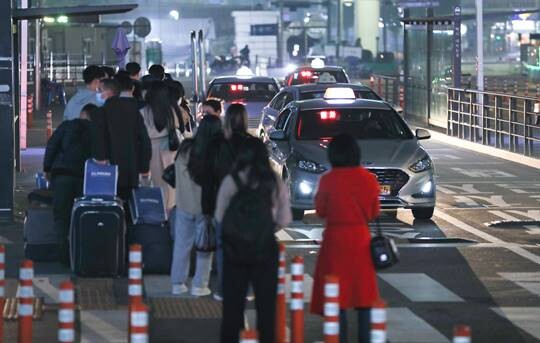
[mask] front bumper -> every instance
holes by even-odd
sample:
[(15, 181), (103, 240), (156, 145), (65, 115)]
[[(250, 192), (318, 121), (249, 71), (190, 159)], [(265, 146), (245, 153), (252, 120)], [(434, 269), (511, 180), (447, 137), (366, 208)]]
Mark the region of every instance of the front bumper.
[[(413, 173), (407, 170), (399, 169), (400, 171), (408, 176), (408, 181), (397, 191), (393, 191), (391, 195), (383, 195), (379, 196), (381, 208), (405, 208), (434, 207), (436, 202), (436, 188), (433, 169), (418, 173)], [(290, 196), (292, 208), (308, 210), (314, 209), (314, 197), (316, 193), (319, 180), (322, 174), (317, 174), (308, 172), (295, 168), (290, 179)], [(396, 171), (398, 168), (373, 168), (373, 170), (382, 171), (389, 170)], [(426, 192), (428, 185), (429, 181), (431, 184), (430, 190)]]

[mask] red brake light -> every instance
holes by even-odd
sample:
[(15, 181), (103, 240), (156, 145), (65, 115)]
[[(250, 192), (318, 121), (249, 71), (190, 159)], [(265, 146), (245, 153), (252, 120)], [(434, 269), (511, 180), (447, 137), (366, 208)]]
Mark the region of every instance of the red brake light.
[(337, 118), (337, 113), (335, 110), (331, 110), (329, 111), (322, 111), (320, 112), (320, 116), (321, 120), (336, 120)]
[(231, 91), (235, 92), (236, 91), (243, 91), (243, 85), (239, 84), (238, 85), (234, 84), (233, 83), (230, 87)]

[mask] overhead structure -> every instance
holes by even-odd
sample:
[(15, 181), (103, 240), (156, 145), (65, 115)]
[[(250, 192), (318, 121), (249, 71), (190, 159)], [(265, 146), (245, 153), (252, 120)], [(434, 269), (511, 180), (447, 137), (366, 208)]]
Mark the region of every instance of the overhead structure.
[(360, 1), (355, 1), (355, 31), (356, 37), (361, 39), (363, 49), (369, 50), (374, 54), (378, 52), (377, 44), (378, 44), (380, 10), (380, 0), (362, 0)]

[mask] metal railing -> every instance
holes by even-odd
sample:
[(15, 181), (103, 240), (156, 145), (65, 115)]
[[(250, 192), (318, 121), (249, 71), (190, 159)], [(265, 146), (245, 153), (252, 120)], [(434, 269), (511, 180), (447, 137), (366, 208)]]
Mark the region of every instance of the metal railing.
[(483, 92), (475, 90), (448, 88), (448, 113), (447, 134), (454, 137), (532, 157), (540, 158), (540, 99), (492, 92)]
[(381, 75), (373, 74), (370, 79), (369, 87), (374, 91), (382, 98), (386, 101), (392, 104), (400, 105), (399, 93), (399, 89), (400, 83), (399, 76), (395, 76)]

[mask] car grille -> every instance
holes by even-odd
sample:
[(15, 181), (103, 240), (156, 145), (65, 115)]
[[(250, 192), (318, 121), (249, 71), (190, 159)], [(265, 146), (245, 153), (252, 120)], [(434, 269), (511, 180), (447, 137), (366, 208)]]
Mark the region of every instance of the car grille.
[(391, 185), (391, 195), (396, 196), (404, 185), (409, 181), (409, 177), (406, 173), (401, 170), (397, 169), (367, 169), (372, 173), (377, 176), (378, 181), (380, 185)]

